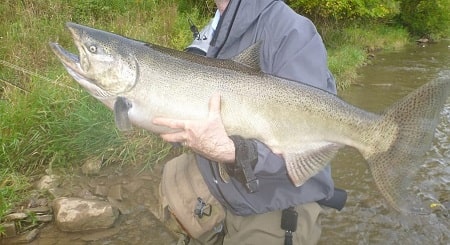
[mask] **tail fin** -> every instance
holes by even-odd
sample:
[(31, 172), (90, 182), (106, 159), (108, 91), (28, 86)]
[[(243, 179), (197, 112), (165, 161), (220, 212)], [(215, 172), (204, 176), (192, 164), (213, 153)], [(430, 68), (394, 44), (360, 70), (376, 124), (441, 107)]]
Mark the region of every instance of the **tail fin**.
[(399, 211), (405, 213), (427, 213), (423, 206), (418, 208), (416, 198), (407, 195), (407, 188), (412, 177), (420, 166), (424, 155), (430, 148), (436, 126), (438, 124), (440, 112), (450, 94), (450, 79), (448, 77), (438, 79), (424, 85), (401, 100), (389, 108), (378, 126), (381, 133), (386, 125), (397, 125), (397, 129), (395, 134), (390, 136), (394, 138), (387, 151), (383, 150), (375, 150), (380, 147), (374, 144), (372, 151), (364, 154), (376, 184), (383, 195), (392, 206)]

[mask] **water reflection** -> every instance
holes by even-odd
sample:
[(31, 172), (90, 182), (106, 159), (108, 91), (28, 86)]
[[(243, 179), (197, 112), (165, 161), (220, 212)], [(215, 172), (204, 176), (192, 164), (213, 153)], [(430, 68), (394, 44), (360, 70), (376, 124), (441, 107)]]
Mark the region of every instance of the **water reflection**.
[[(368, 170), (365, 161), (356, 150), (348, 148), (341, 151), (333, 163), (333, 175), (337, 186), (347, 189), (349, 193), (349, 198), (346, 206), (342, 212), (331, 211), (323, 221), (324, 229), (320, 244), (448, 244), (450, 240), (450, 218), (447, 211), (437, 211), (430, 215), (422, 216), (407, 216), (401, 215), (388, 206), (376, 188)], [(379, 54), (370, 65), (360, 69), (360, 78), (357, 83), (339, 95), (345, 100), (364, 109), (375, 112), (380, 112), (399, 99), (423, 84), (439, 76), (450, 76), (446, 70), (450, 70), (450, 41), (445, 41), (424, 47), (412, 45), (398, 51)], [(441, 120), (436, 131), (432, 148), (427, 154), (424, 160), (424, 164), (415, 178), (411, 187), (411, 191), (430, 203), (450, 203), (450, 102), (443, 109)]]

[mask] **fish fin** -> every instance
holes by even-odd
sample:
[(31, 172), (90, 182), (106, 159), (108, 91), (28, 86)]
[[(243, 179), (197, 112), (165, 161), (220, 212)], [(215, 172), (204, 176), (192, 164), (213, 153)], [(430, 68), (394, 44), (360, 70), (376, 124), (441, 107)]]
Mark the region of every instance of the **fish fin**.
[[(387, 110), (378, 124), (375, 128), (376, 134), (380, 135), (379, 131), (384, 133), (378, 141), (374, 141), (367, 152), (361, 152), (367, 161), (376, 185), (389, 204), (402, 213), (409, 213), (422, 214), (430, 212), (422, 202), (416, 195), (411, 195), (407, 189), (411, 186), (410, 182), (422, 163), (424, 154), (430, 149), (435, 129), (438, 123), (441, 110), (450, 94), (450, 79), (439, 79), (424, 85), (401, 100), (392, 106)], [(388, 139), (391, 143), (387, 149), (380, 149), (380, 145)], [(396, 130), (391, 132), (389, 129), (395, 126)]]
[(331, 160), (342, 146), (343, 145), (332, 143), (327, 142), (325, 143), (319, 143), (312, 147), (310, 146), (308, 150), (303, 150), (302, 152), (288, 153), (283, 154), (286, 164), (287, 171), (289, 176), (291, 180), (296, 187), (300, 186), (304, 183), (310, 178), (316, 174), (327, 165), (329, 164)]
[(131, 104), (126, 98), (122, 97), (117, 97), (117, 98), (114, 104), (114, 109), (115, 121), (117, 128), (121, 131), (128, 131), (132, 129), (132, 126), (128, 116), (128, 111), (132, 106)]
[(262, 41), (259, 41), (254, 44), (253, 44), (244, 50), (239, 54), (236, 56), (232, 58), (232, 60), (243, 65), (247, 66), (260, 71), (261, 70), (260, 65), (260, 52), (262, 45)]

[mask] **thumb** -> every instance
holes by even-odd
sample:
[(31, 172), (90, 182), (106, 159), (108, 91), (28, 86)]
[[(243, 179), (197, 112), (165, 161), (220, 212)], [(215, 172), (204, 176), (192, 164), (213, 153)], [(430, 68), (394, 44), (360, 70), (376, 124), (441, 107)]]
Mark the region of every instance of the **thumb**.
[(221, 107), (221, 98), (220, 94), (216, 93), (215, 95), (214, 93), (210, 99), (209, 104), (209, 115), (212, 116), (219, 115), (220, 117)]

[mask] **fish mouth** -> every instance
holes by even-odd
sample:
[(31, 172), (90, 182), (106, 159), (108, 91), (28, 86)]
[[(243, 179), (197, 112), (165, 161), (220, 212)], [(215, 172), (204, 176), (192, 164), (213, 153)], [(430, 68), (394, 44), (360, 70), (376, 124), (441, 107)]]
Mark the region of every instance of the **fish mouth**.
[(76, 74), (81, 77), (85, 80), (89, 80), (85, 75), (85, 73), (81, 67), (80, 58), (79, 56), (69, 52), (57, 43), (50, 43), (50, 46), (52, 50), (70, 73), (71, 74)]
[(86, 89), (95, 97), (100, 100), (115, 97), (110, 93), (96, 85), (95, 81), (90, 78), (86, 76), (86, 72), (82, 68), (81, 62), (80, 61), (80, 57), (68, 51), (63, 48), (57, 43), (49, 43), (52, 50), (56, 55), (64, 66), (68, 72), (80, 85)]

